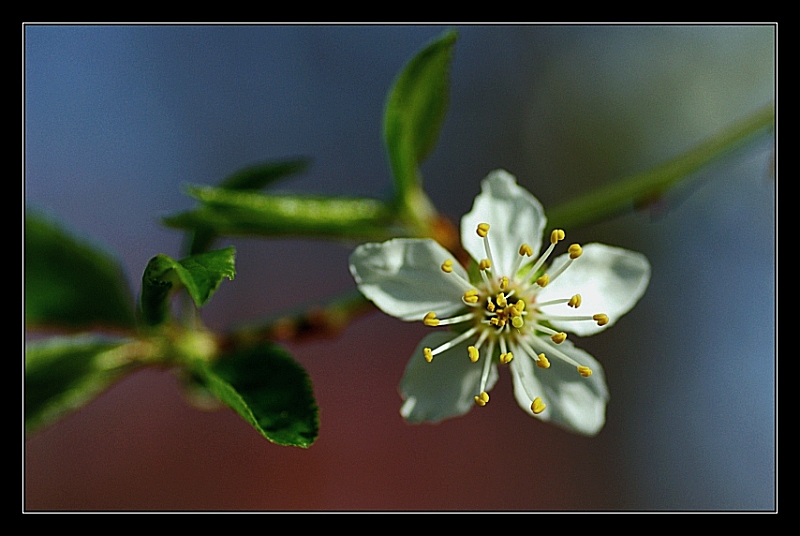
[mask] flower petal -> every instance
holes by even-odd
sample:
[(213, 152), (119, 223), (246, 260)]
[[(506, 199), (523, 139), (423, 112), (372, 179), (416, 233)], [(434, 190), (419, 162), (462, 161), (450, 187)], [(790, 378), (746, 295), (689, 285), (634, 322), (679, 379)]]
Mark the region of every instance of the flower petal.
[[(559, 345), (559, 349), (580, 363), (592, 369), (592, 375), (587, 378), (582, 377), (573, 366), (554, 356), (550, 358), (551, 366), (547, 369), (539, 369), (528, 356), (519, 355), (510, 363), (513, 379), (515, 397), (519, 405), (529, 414), (546, 421), (550, 421), (569, 430), (587, 435), (596, 435), (604, 427), (606, 407), (609, 397), (601, 365), (586, 352), (566, 341)], [(542, 398), (547, 407), (541, 414), (534, 415), (530, 407), (533, 400), (537, 396)]]
[(463, 246), (476, 261), (486, 257), (483, 239), (476, 234), (477, 224), (486, 223), (490, 224), (489, 238), (496, 267), (495, 274), (511, 276), (508, 272), (519, 253), (520, 246), (524, 243), (529, 244), (533, 250), (533, 259), (538, 255), (546, 220), (541, 203), (529, 192), (518, 185), (514, 176), (503, 170), (494, 170), (482, 182), (482, 191), (475, 199), (472, 210), (461, 219), (461, 234)]
[[(483, 359), (474, 364), (469, 359), (467, 349), (469, 341), (464, 342), (435, 356), (430, 364), (423, 358), (423, 347), (435, 348), (453, 339), (457, 334), (445, 332), (436, 332), (426, 336), (417, 347), (408, 364), (400, 386), (401, 394), (405, 401), (401, 408), (401, 415), (410, 422), (437, 422), (444, 419), (465, 414), (474, 406), (474, 396), (479, 394), (481, 377), (484, 364)], [(487, 392), (493, 387), (498, 378), (496, 366), (492, 364), (486, 387)]]
[[(646, 257), (639, 253), (598, 243), (583, 245), (583, 253), (563, 273), (540, 292), (537, 299), (542, 302), (560, 298), (568, 298), (575, 294), (581, 294), (582, 302), (578, 312), (591, 315), (604, 312), (609, 318), (609, 323), (601, 327), (592, 321), (552, 321), (552, 325), (557, 329), (574, 333), (581, 336), (592, 335), (614, 324), (617, 319), (632, 309), (648, 287), (650, 276), (650, 265)], [(555, 258), (548, 272), (554, 274), (568, 259), (568, 253)], [(557, 314), (554, 307), (548, 307), (544, 312), (551, 314)], [(564, 306), (563, 314), (568, 315), (575, 311)]]
[(371, 243), (358, 246), (350, 256), (350, 270), (361, 292), (384, 312), (400, 319), (421, 321), (426, 313), (433, 311), (440, 317), (449, 316), (464, 308), (461, 298), (466, 289), (473, 288), (468, 284), (466, 271), (457, 262), (453, 262), (453, 273), (444, 273), (440, 267), (445, 260), (453, 259), (453, 255), (431, 239), (394, 239), (380, 244)]

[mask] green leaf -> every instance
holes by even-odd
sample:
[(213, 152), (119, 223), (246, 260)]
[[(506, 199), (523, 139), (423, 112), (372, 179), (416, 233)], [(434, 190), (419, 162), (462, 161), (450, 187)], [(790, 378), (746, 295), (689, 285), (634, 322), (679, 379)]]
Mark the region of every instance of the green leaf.
[(126, 355), (124, 342), (85, 336), (70, 338), (54, 338), (43, 342), (27, 344), (25, 362), (25, 426), (28, 433), (53, 422), (65, 414), (81, 407), (93, 399), (105, 389), (135, 368)]
[(409, 61), (395, 82), (389, 94), (385, 105), (383, 131), (398, 196), (404, 202), (420, 185), (418, 167), (430, 153), (436, 144), (447, 109), (449, 98), (449, 69), (453, 49), (457, 36), (455, 32), (449, 31), (430, 44)]
[(263, 344), (222, 356), (213, 366), (201, 360), (196, 361), (194, 371), (203, 385), (242, 417), (267, 439), (277, 444), (307, 448), (316, 440), (319, 427), (318, 410), (313, 394), (310, 381), (305, 371), (284, 349), (272, 344)]
[(167, 319), (170, 294), (181, 288), (185, 288), (198, 308), (204, 306), (219, 286), (223, 278), (234, 279), (235, 273), (234, 262), (235, 248), (230, 247), (197, 255), (193, 255), (179, 261), (175, 260), (164, 254), (159, 254), (150, 260), (143, 274), (140, 304), (142, 317), (145, 323), (152, 326), (161, 324)]
[(258, 164), (241, 169), (225, 178), (219, 185), (221, 188), (233, 190), (257, 190), (265, 187), (287, 176), (305, 171), (308, 167), (308, 159), (294, 159), (283, 161), (274, 161)]
[(188, 187), (188, 194), (205, 204), (200, 209), (165, 218), (164, 223), (169, 226), (183, 229), (206, 228), (220, 235), (299, 236), (309, 236), (351, 239), (377, 239), (388, 237), (392, 214), (387, 204), (374, 199), (356, 198), (315, 197), (292, 195), (269, 195), (256, 192), (236, 191), (210, 187)]
[[(308, 159), (294, 159), (290, 160), (267, 162), (247, 167), (237, 171), (227, 177), (220, 183), (220, 187), (229, 190), (258, 190), (290, 175), (305, 171), (308, 167)], [(197, 225), (193, 230), (189, 251), (190, 255), (202, 253), (210, 248), (217, 236), (212, 229)]]
[(131, 328), (135, 325), (132, 296), (122, 269), (113, 258), (93, 246), (80, 242), (54, 223), (36, 215), (25, 213), (25, 310), (26, 324), (74, 328), (90, 328), (99, 326), (119, 328)]

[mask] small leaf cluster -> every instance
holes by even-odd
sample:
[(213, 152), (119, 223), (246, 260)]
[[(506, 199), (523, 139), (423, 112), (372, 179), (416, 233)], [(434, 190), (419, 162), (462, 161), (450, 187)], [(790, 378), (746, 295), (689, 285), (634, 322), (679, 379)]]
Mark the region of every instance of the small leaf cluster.
[[(272, 340), (278, 326), (268, 325), (243, 332), (212, 333), (201, 325), (195, 311), (207, 304), (224, 279), (235, 279), (235, 248), (211, 249), (219, 237), (293, 237), (350, 241), (381, 240), (397, 236), (429, 236), (435, 232), (437, 215), (422, 188), (419, 165), (430, 154), (438, 139), (448, 102), (448, 73), (456, 34), (449, 31), (423, 49), (402, 70), (389, 93), (385, 107), (383, 132), (395, 188), (391, 199), (274, 194), (268, 190), (275, 182), (307, 169), (307, 159), (266, 162), (244, 168), (223, 179), (217, 186), (188, 186), (185, 192), (199, 203), (195, 209), (165, 217), (163, 224), (187, 232), (187, 255), (177, 260), (160, 252), (144, 267), (138, 301), (133, 299), (121, 267), (111, 255), (72, 236), (53, 221), (29, 211), (25, 218), (25, 311), (27, 332), (58, 330), (60, 334), (26, 343), (25, 378), (25, 422), (29, 434), (87, 403), (112, 384), (141, 367), (154, 366), (177, 369), (191, 391), (209, 394), (244, 418), (256, 431), (275, 444), (308, 447), (315, 442), (319, 429), (318, 409), (308, 375), (286, 350)], [(360, 297), (332, 300), (325, 315), (331, 326), (301, 318), (296, 324), (330, 331), (366, 309)]]

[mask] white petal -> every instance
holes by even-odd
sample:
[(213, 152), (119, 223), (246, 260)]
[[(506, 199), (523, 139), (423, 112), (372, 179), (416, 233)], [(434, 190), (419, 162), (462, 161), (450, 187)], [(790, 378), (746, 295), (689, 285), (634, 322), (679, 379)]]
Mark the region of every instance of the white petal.
[(467, 287), (467, 273), (457, 262), (453, 262), (453, 273), (446, 273), (441, 270), (441, 264), (454, 256), (433, 240), (407, 239), (394, 239), (380, 244), (371, 243), (358, 246), (350, 256), (350, 270), (361, 292), (384, 312), (400, 319), (421, 321), (428, 312), (434, 312), (441, 318), (452, 315), (465, 307), (461, 299)]
[[(476, 363), (471, 362), (466, 348), (475, 341), (467, 341), (435, 356), (430, 364), (423, 357), (423, 348), (429, 347), (434, 349), (457, 336), (453, 333), (440, 331), (427, 335), (417, 347), (408, 364), (400, 386), (401, 394), (405, 401), (401, 408), (401, 415), (410, 422), (436, 422), (440, 420), (465, 414), (475, 405), (473, 397), (479, 394), (481, 376), (484, 364), (483, 358)], [(494, 386), (498, 377), (496, 366), (492, 364), (486, 388), (487, 392)]]
[[(552, 325), (557, 329), (583, 336), (592, 335), (612, 325), (635, 305), (647, 288), (650, 277), (650, 265), (646, 257), (639, 253), (598, 243), (583, 245), (583, 254), (572, 263), (565, 272), (541, 291), (537, 299), (542, 302), (553, 299), (568, 298), (576, 294), (581, 294), (582, 302), (578, 309), (572, 309), (566, 306), (552, 306), (546, 308), (542, 311), (549, 314), (568, 315), (591, 315), (603, 313), (609, 317), (609, 323), (602, 327), (591, 321), (552, 321)], [(548, 272), (553, 273), (568, 260), (568, 254), (564, 254), (554, 260)]]
[[(606, 405), (609, 397), (602, 366), (586, 352), (575, 347), (568, 340), (559, 345), (559, 350), (563, 351), (578, 362), (592, 369), (592, 375), (587, 378), (582, 377), (575, 367), (553, 356), (549, 358), (551, 365), (547, 370), (536, 367), (532, 359), (525, 355), (516, 355), (510, 365), (513, 378), (515, 398), (520, 406), (529, 414), (546, 421), (550, 421), (572, 431), (587, 435), (595, 435), (601, 430), (605, 422)], [(530, 407), (533, 400), (538, 395), (546, 405), (546, 410), (535, 416)]]
[(461, 219), (461, 235), (463, 245), (473, 258), (478, 261), (486, 257), (483, 239), (476, 234), (477, 224), (486, 223), (490, 224), (489, 238), (493, 256), (496, 266), (495, 275), (512, 276), (508, 272), (517, 257), (520, 246), (524, 243), (530, 245), (534, 253), (534, 260), (538, 253), (546, 221), (542, 205), (531, 193), (518, 185), (514, 176), (503, 170), (497, 170), (490, 173), (482, 182), (482, 191), (475, 199), (472, 210)]

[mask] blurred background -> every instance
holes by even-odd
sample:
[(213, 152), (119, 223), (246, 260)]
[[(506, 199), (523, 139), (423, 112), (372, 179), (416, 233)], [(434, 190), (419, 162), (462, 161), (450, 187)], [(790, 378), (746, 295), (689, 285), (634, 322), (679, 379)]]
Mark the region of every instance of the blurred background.
[[(288, 346), (310, 375), (321, 411), (320, 438), (309, 450), (272, 445), (230, 410), (207, 412), (190, 407), (172, 373), (149, 369), (125, 379), (84, 409), (24, 441), (24, 509), (35, 510), (771, 510), (776, 504), (775, 208), (774, 139), (771, 133), (698, 173), (695, 180), (653, 206), (591, 227), (566, 231), (570, 241), (601, 241), (646, 253), (653, 266), (651, 286), (637, 307), (608, 332), (576, 342), (603, 362), (611, 394), (605, 429), (595, 438), (578, 437), (528, 417), (515, 405), (509, 373), (503, 369), (490, 406), (436, 425), (408, 425), (400, 418), (398, 385), (409, 356), (427, 329), (374, 313), (355, 322), (338, 339)], [(53, 215), (75, 233), (112, 252), (126, 269), (133, 294), (138, 294), (142, 269), (155, 253), (181, 257), (182, 234), (159, 225), (159, 217), (195, 206), (181, 190), (187, 184), (214, 184), (236, 169), (264, 160), (303, 156), (312, 158), (310, 171), (278, 186), (283, 191), (387, 197), (392, 186), (381, 136), (382, 108), (387, 91), (404, 63), (446, 27), (430, 26), (26, 26), (25, 39), (25, 205)], [(621, 177), (651, 168), (775, 99), (776, 33), (775, 26), (530, 26), (461, 26), (452, 67), (451, 104), (438, 147), (422, 168), (430, 198), (455, 222), (469, 210), (482, 178), (492, 169), (504, 167), (541, 200), (546, 209)], [(346, 264), (352, 244), (282, 240), (223, 239), (219, 246), (237, 246), (237, 279), (224, 282), (202, 315), (215, 330), (250, 321), (355, 288)]]

